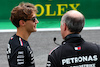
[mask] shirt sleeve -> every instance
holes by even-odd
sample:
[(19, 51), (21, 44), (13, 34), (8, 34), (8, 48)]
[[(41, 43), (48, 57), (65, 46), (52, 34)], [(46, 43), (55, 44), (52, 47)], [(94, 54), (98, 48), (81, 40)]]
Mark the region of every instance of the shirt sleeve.
[(52, 50), (51, 51), (48, 56), (48, 58), (47, 62), (46, 67), (61, 67), (59, 63), (59, 60), (58, 55), (56, 51), (56, 49), (59, 47), (57, 47)]
[(57, 63), (55, 59), (52, 55), (48, 55), (48, 59), (47, 62), (46, 67), (58, 67), (57, 64)]
[(9, 63), (10, 67), (25, 67), (25, 62), (26, 52), (24, 48), (25, 47), (21, 47), (21, 46), (16, 49), (17, 50), (12, 51), (12, 53), (10, 55)]
[(16, 36), (14, 40), (14, 37), (12, 40), (11, 38), (8, 44), (7, 53), (7, 57), (9, 65), (9, 67), (35, 67), (34, 58), (33, 52), (28, 49), (27, 46), (27, 42), (25, 42), (26, 46), (25, 44), (24, 46), (22, 41), (20, 45), (19, 41), (17, 41)]
[(21, 46), (20, 46), (15, 49), (10, 49), (11, 51), (11, 53), (8, 53), (9, 58), (8, 56), (8, 58), (9, 66), (12, 67), (35, 67), (35, 66), (34, 62), (32, 65), (31, 62), (32, 61), (28, 61), (31, 59), (30, 54), (25, 47)]

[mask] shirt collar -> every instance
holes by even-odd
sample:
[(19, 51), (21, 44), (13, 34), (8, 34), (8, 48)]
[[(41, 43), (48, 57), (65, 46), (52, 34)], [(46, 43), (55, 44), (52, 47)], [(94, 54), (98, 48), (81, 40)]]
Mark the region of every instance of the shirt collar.
[(81, 35), (79, 34), (71, 34), (67, 35), (65, 38), (64, 37), (65, 41), (71, 38), (81, 38)]

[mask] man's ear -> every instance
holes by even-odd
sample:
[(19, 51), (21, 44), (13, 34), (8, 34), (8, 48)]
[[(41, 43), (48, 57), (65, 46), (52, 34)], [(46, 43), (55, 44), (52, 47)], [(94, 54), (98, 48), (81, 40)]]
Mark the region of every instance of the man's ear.
[(65, 32), (68, 28), (67, 29), (66, 23), (62, 24), (64, 25), (64, 30)]
[(25, 21), (21, 20), (20, 19), (19, 24), (20, 26), (24, 26), (25, 25)]

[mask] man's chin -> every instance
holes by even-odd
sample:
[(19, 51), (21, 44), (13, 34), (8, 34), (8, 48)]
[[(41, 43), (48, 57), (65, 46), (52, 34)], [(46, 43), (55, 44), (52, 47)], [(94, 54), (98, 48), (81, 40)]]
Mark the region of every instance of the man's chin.
[(37, 30), (36, 29), (31, 32), (36, 32)]

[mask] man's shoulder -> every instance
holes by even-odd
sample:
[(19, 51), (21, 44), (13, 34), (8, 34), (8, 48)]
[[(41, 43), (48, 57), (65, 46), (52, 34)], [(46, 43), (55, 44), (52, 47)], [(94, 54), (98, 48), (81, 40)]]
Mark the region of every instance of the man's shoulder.
[(9, 42), (9, 44), (13, 47), (23, 47), (21, 46), (26, 47), (24, 44), (25, 41), (20, 37), (15, 34), (16, 35), (11, 36)]
[(9, 43), (13, 43), (18, 41), (18, 37), (15, 35), (14, 35), (10, 37), (9, 42)]
[[(100, 44), (98, 44), (94, 42), (88, 42), (86, 41), (83, 43), (86, 44), (88, 46), (89, 45), (90, 47), (92, 46), (93, 47), (93, 46), (97, 46), (100, 47)], [(90, 45), (91, 45), (91, 46)]]
[(56, 53), (56, 54), (61, 52), (63, 45), (60, 45), (56, 47), (50, 51), (49, 55)]
[(98, 51), (96, 52), (100, 51), (100, 44), (98, 44), (94, 42), (84, 42), (84, 44), (82, 45), (84, 49), (85, 49), (93, 51)]

